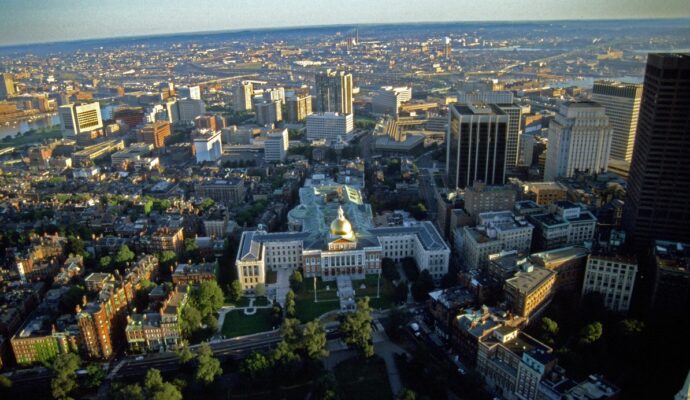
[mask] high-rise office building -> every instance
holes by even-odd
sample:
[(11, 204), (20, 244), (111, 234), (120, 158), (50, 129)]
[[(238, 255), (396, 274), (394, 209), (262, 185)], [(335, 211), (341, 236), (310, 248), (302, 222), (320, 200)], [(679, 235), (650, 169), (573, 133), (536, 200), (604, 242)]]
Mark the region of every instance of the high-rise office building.
[(237, 112), (244, 111), (248, 111), (252, 110), (252, 97), (254, 93), (253, 84), (250, 82), (242, 82), (237, 86), (234, 89), (233, 109)]
[(638, 240), (666, 240), (690, 242), (690, 201), (690, 159), (689, 155), (690, 151), (690, 54), (649, 54), (646, 68), (643, 92), (635, 143), (629, 176), (624, 211), (624, 226), (626, 231)]
[(397, 116), (400, 106), (405, 102), (411, 100), (412, 96), (412, 88), (408, 86), (402, 87), (396, 87), (389, 86), (383, 87), (372, 97), (372, 111), (377, 114), (386, 114), (394, 116)]
[(270, 162), (279, 161), (281, 162), (285, 160), (289, 146), (288, 130), (286, 128), (282, 129), (276, 129), (269, 132), (265, 141), (264, 156), (265, 161)]
[(287, 109), (288, 117), (287, 119), (289, 123), (296, 123), (303, 122), (308, 115), (312, 114), (312, 97), (308, 94), (298, 94), (294, 96), (287, 99)]
[(256, 117), (257, 124), (262, 125), (267, 125), (282, 121), (283, 120), (282, 113), (281, 100), (273, 100), (271, 101), (263, 101), (255, 103)]
[(458, 91), (458, 103), (471, 104), (477, 103), (484, 104), (495, 104), (510, 117), (506, 142), (506, 167), (510, 168), (518, 164), (519, 146), (519, 142), (521, 133), (522, 113), (522, 107), (514, 103), (514, 97), (511, 91), (474, 90), (476, 91)]
[(103, 124), (99, 102), (85, 104), (70, 104), (59, 107), (59, 113), (61, 128), (64, 136), (75, 136), (81, 133), (86, 133), (103, 128)]
[(176, 93), (178, 98), (185, 98), (195, 100), (201, 100), (201, 92), (199, 86), (183, 86), (185, 87), (180, 87), (176, 89)]
[(578, 171), (593, 173), (605, 172), (607, 168), (611, 144), (612, 130), (604, 109), (599, 103), (585, 101), (587, 102), (567, 102), (561, 105), (559, 111), (549, 125), (548, 145), (544, 177), (544, 181), (552, 181), (559, 177), (571, 177)]
[(316, 112), (334, 112), (347, 115), (353, 113), (353, 84), (352, 75), (343, 71), (326, 70), (317, 74), (315, 78), (315, 86)]
[(606, 81), (603, 80), (594, 82), (592, 94), (592, 100), (604, 106), (606, 114), (609, 118), (610, 123), (613, 130), (610, 157), (619, 160), (631, 161), (632, 157), (635, 134), (637, 128), (638, 118), (642, 94), (642, 84), (625, 83), (617, 81)]
[(168, 109), (168, 114), (170, 117), (170, 122), (184, 121), (189, 123), (193, 122), (196, 117), (205, 114), (206, 110), (204, 102), (201, 100), (184, 98), (186, 99), (180, 99), (176, 101), (167, 103)]
[(150, 144), (154, 146), (154, 148), (160, 148), (165, 147), (165, 142), (167, 138), (171, 136), (171, 126), (169, 122), (163, 121), (158, 121), (145, 125), (140, 131), (140, 140), (145, 143)]
[(197, 130), (193, 138), (194, 149), (197, 163), (210, 162), (216, 162), (222, 157), (222, 146), (221, 131)]
[(448, 185), (451, 189), (468, 187), (478, 180), (490, 185), (500, 185), (505, 182), (506, 158), (506, 143), (509, 121), (509, 116), (496, 105), (466, 105), (456, 104), (450, 106), (448, 131), (446, 135), (447, 151), (446, 158)]
[(307, 138), (311, 140), (314, 139), (319, 139), (336, 140), (339, 136), (343, 136), (351, 132), (354, 127), (353, 118), (352, 114), (343, 115), (336, 113), (320, 113), (309, 115), (306, 119)]
[(14, 85), (14, 81), (12, 75), (8, 73), (0, 74), (0, 100), (4, 100), (11, 96), (15, 95), (16, 93)]

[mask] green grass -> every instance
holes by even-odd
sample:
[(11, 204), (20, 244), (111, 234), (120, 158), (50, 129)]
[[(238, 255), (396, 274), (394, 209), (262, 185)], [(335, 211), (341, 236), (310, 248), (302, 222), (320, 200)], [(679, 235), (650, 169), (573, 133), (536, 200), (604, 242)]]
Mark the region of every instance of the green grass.
[(389, 399), (393, 397), (389, 382), (388, 381), (385, 363), (381, 358), (375, 356), (363, 362), (359, 357), (349, 359), (337, 365), (334, 370), (343, 398), (350, 399)]
[(268, 297), (262, 296), (261, 297), (257, 297), (254, 302), (254, 306), (260, 307), (262, 306), (266, 306), (272, 303), (266, 298)]
[(238, 302), (230, 302), (227, 296), (225, 298), (225, 305), (239, 307), (247, 307), (249, 304), (249, 298), (245, 296), (241, 297)]
[(314, 304), (313, 299), (304, 298), (296, 300), (296, 316), (300, 321), (305, 322), (311, 321), (330, 311), (340, 309), (340, 304), (338, 300), (331, 300), (315, 303)]
[[(325, 300), (338, 300), (337, 291), (337, 284), (335, 281), (325, 282), (319, 278), (316, 288), (318, 301)], [(313, 278), (306, 278), (303, 283), (301, 290), (296, 294), (298, 298), (308, 298), (313, 300), (314, 294)]]
[(0, 147), (15, 147), (30, 144), (43, 142), (44, 140), (51, 139), (57, 139), (62, 137), (62, 133), (58, 125), (50, 128), (38, 130), (39, 131), (32, 130), (11, 139), (6, 138), (0, 141)]
[(226, 314), (222, 329), (222, 334), (227, 338), (247, 335), (260, 332), (268, 331), (273, 329), (272, 318), (272, 313), (271, 309), (257, 309), (256, 314), (252, 315), (244, 315), (244, 312), (240, 310), (230, 312)]
[[(369, 297), (371, 306), (375, 309), (387, 309), (393, 307), (392, 296), (393, 288), (391, 283), (382, 277), (380, 280), (380, 297), (376, 299), (377, 293), (377, 275), (366, 275), (365, 280), (353, 280), (352, 284), (355, 291), (356, 298), (361, 298), (367, 296)], [(363, 289), (360, 288), (363, 282), (366, 287)]]

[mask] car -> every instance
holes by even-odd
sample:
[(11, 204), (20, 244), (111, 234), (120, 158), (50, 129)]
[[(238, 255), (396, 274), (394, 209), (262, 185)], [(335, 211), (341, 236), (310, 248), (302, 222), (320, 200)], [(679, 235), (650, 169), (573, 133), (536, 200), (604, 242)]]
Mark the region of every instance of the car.
[(465, 369), (461, 367), (457, 369), (458, 373), (461, 375), (465, 375), (467, 373)]
[(135, 359), (135, 361), (140, 361), (144, 360), (144, 356), (143, 355), (141, 356), (137, 356)]
[(409, 326), (414, 335), (418, 337), (420, 336), (420, 325), (415, 322), (413, 322), (409, 324)]

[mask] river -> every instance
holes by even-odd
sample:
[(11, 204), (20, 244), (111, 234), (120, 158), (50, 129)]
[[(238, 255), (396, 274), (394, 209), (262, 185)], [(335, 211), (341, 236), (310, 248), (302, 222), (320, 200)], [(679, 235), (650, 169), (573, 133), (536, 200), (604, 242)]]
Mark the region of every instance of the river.
[[(18, 133), (24, 133), (30, 130), (35, 129), (47, 128), (61, 123), (59, 117), (56, 113), (55, 115), (48, 115), (34, 119), (33, 121), (24, 120), (20, 121), (15, 124), (10, 123), (9, 126), (0, 123), (0, 140), (1, 140), (8, 136), (14, 136)], [(109, 105), (101, 108), (102, 118), (104, 121), (111, 118), (115, 106)]]

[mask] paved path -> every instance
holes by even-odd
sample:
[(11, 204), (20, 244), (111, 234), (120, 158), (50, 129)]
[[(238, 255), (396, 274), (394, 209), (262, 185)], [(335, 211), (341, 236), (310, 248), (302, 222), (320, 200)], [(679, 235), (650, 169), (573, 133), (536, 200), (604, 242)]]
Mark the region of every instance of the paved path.
[(269, 304), (264, 306), (254, 306), (255, 298), (251, 297), (249, 303), (248, 307), (224, 306), (218, 311), (219, 315), (218, 320), (218, 327), (217, 332), (221, 334), (226, 314), (230, 312), (238, 310), (242, 310), (245, 315), (254, 315), (257, 309), (272, 308), (272, 304), (269, 299)]
[(375, 344), (375, 353), (385, 361), (387, 373), (391, 389), (396, 399), (402, 390), (403, 387), (395, 360), (395, 354), (400, 353), (406, 353), (406, 351), (398, 346), (394, 343), (388, 340), (386, 340)]
[(277, 274), (276, 283), (270, 285), (274, 293), (275, 299), (283, 308), (285, 305), (285, 299), (286, 295), (290, 288), (289, 278), (292, 272), (291, 270), (281, 268), (277, 270)]

